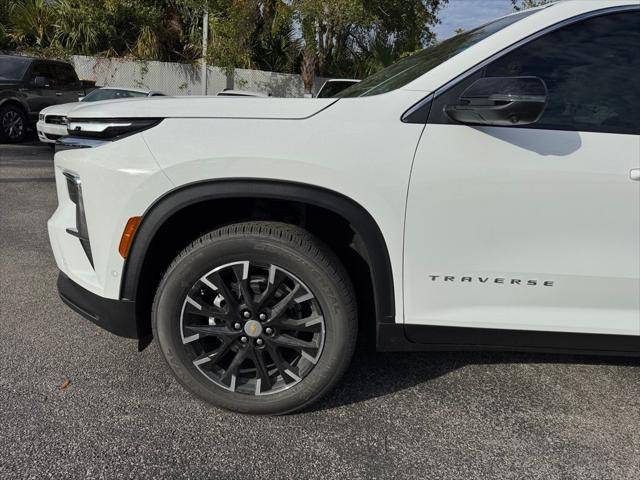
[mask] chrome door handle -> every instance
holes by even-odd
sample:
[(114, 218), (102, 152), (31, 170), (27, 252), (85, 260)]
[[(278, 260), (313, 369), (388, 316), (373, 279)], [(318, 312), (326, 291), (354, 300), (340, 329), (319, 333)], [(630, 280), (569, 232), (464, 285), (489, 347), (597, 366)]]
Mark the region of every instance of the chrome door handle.
[(630, 172), (630, 178), (631, 180), (640, 181), (640, 169), (632, 169)]
[(55, 95), (58, 96), (62, 96), (62, 92), (56, 92)]

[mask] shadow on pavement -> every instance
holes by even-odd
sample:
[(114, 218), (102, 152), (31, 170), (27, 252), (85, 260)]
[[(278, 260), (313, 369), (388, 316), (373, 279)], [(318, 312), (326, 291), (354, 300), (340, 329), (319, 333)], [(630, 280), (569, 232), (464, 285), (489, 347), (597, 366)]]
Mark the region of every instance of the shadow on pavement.
[(318, 403), (302, 411), (319, 411), (344, 406), (395, 393), (441, 377), (467, 365), (528, 364), (559, 364), (633, 366), (640, 367), (640, 358), (624, 357), (508, 352), (417, 352), (377, 353), (370, 347), (358, 347), (351, 364), (337, 388)]

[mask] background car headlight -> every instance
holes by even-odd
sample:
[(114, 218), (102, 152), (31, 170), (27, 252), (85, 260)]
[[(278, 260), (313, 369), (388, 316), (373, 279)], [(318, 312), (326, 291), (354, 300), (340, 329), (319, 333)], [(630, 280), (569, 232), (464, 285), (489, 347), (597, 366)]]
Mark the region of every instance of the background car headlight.
[(45, 115), (41, 113), (39, 113), (38, 117), (39, 121), (44, 121), (45, 117)]

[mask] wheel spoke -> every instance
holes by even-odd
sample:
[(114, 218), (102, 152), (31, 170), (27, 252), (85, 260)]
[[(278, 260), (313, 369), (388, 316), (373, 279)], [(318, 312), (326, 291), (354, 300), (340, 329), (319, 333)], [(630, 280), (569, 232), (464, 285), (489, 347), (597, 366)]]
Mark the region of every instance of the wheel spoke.
[(289, 363), (285, 361), (277, 350), (276, 346), (267, 343), (267, 350), (270, 356), (273, 361), (280, 376), (287, 382), (287, 378), (290, 378), (287, 372), (290, 367)]
[(237, 377), (238, 370), (243, 362), (247, 357), (249, 353), (250, 349), (247, 347), (243, 347), (238, 350), (235, 355), (229, 366), (220, 379), (223, 383), (228, 384), (234, 383), (233, 377)]
[(265, 291), (260, 294), (256, 299), (257, 308), (262, 309), (266, 303), (270, 301), (278, 290), (287, 277), (285, 273), (279, 269), (272, 265), (270, 267), (267, 285)]
[(256, 388), (256, 394), (258, 394), (263, 390), (268, 390), (271, 388), (272, 384), (264, 359), (263, 350), (252, 350), (252, 359), (256, 367), (257, 375), (257, 379), (260, 380), (259, 387)]
[(317, 315), (318, 316), (300, 319), (295, 319), (279, 318), (274, 320), (269, 324), (282, 330), (291, 330), (303, 332), (316, 332), (322, 328), (323, 316)]
[(204, 364), (208, 367), (211, 367), (217, 363), (220, 359), (229, 349), (229, 348), (233, 342), (229, 337), (223, 339), (223, 343), (217, 348), (212, 351), (207, 352), (200, 355), (193, 360), (193, 364), (197, 366)]
[(224, 321), (230, 321), (235, 318), (226, 311), (218, 307), (204, 304), (197, 304), (201, 308), (197, 308), (194, 304), (188, 302), (185, 311), (188, 313), (209, 318), (213, 317), (214, 318)]
[(269, 339), (269, 342), (273, 343), (275, 346), (279, 347), (292, 349), (297, 351), (301, 351), (305, 349), (315, 349), (320, 348), (316, 341), (308, 341), (300, 339), (291, 335), (285, 334), (281, 335), (277, 335)]
[(271, 317), (267, 324), (271, 322), (276, 321), (286, 310), (296, 296), (300, 288), (299, 284), (296, 283), (293, 289), (282, 299), (278, 303), (272, 307), (271, 312)]
[(225, 325), (185, 325), (183, 328), (188, 331), (192, 334), (198, 334), (200, 338), (207, 337), (211, 337), (211, 336), (220, 338), (227, 337), (237, 337), (242, 333), (239, 331), (233, 330), (229, 328)]
[(250, 289), (249, 284), (248, 272), (249, 268), (249, 262), (245, 262), (242, 264), (233, 265), (232, 269), (238, 283), (241, 298), (248, 307), (253, 309), (254, 303), (253, 295)]
[(227, 305), (231, 311), (236, 311), (239, 307), (237, 298), (227, 284), (222, 278), (219, 272), (214, 272), (211, 276), (212, 282), (217, 288), (222, 295)]

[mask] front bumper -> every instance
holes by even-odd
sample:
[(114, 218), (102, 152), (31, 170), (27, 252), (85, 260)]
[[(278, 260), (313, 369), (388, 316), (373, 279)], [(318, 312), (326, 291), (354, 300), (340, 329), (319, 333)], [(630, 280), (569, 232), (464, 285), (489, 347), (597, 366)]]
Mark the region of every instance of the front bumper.
[(141, 339), (141, 335), (136, 318), (135, 301), (108, 299), (97, 295), (85, 289), (60, 272), (57, 283), (59, 294), (64, 303), (81, 315), (97, 325), (116, 335), (129, 338)]
[(40, 120), (36, 123), (36, 128), (39, 140), (42, 142), (55, 144), (57, 139), (68, 134), (66, 125), (52, 124), (46, 123)]

